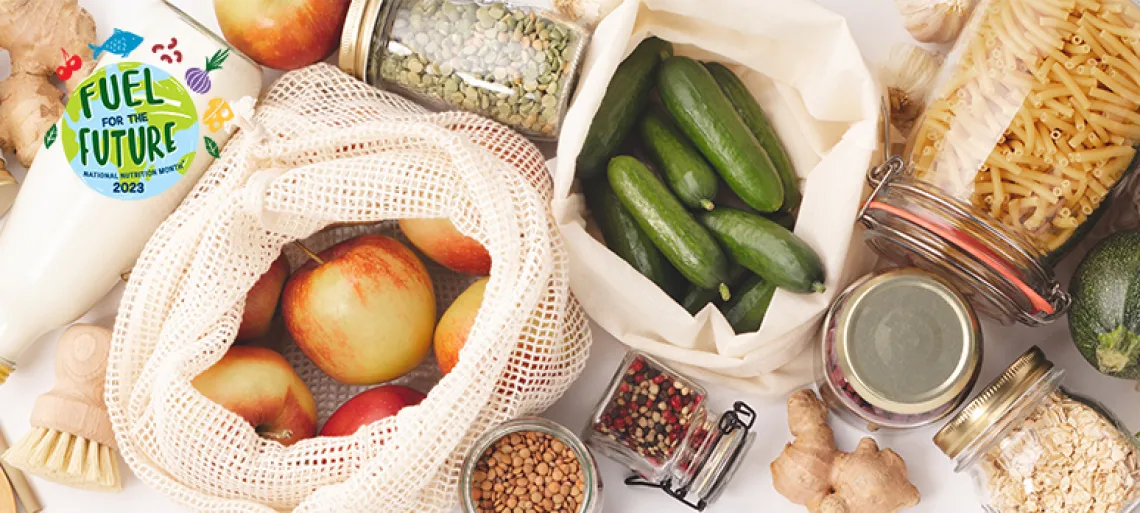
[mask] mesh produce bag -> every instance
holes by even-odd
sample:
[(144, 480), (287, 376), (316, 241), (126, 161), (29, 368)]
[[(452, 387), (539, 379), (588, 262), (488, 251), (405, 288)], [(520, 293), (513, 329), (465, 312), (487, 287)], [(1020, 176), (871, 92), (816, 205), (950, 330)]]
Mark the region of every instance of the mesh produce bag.
[[(106, 397), (119, 446), (130, 468), (149, 485), (197, 511), (260, 512), (294, 509), (301, 512), (409, 511), (421, 513), (449, 510), (456, 502), (460, 465), (474, 439), (498, 422), (547, 409), (579, 374), (585, 364), (590, 336), (582, 311), (568, 291), (568, 259), (547, 207), (552, 188), (540, 152), (522, 137), (491, 121), (464, 112), (430, 113), (396, 96), (373, 89), (328, 66), (319, 65), (285, 75), (265, 97), (247, 129), (237, 134), (178, 210), (156, 232), (133, 271), (118, 315), (108, 373)], [(197, 393), (190, 381), (222, 357), (237, 333), (247, 291), (289, 242), (305, 238), (316, 251), (359, 232), (399, 234), (390, 219), (447, 216), (461, 230), (486, 246), (495, 262), (485, 298), (458, 365), (433, 388), (425, 401), (347, 437), (310, 439), (288, 447), (260, 438), (248, 423)], [(322, 419), (361, 388), (342, 386), (321, 373), (294, 347), (285, 353), (314, 392)], [(439, 299), (440, 314), (470, 279), (429, 264)], [(439, 373), (429, 361), (405, 379), (434, 381)], [(333, 223), (354, 225), (317, 233)]]

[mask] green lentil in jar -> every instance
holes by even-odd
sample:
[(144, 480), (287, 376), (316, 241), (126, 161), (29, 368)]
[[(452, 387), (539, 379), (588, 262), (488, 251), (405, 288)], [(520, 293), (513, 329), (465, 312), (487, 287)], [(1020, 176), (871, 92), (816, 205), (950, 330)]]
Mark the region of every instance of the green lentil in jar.
[(476, 112), (508, 125), (528, 135), (543, 138), (555, 138), (586, 41), (585, 32), (577, 26), (534, 11), (511, 8), (501, 3), (481, 4), (448, 0), (405, 0), (396, 7), (387, 41), (381, 31), (375, 31), (369, 63), (368, 81), (375, 84), (378, 78), (391, 88), (400, 90), (425, 103)]

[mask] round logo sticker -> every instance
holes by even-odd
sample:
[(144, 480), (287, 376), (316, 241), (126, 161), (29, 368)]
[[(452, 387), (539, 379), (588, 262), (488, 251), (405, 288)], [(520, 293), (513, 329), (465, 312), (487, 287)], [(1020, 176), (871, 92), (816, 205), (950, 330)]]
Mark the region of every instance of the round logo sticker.
[(61, 123), (61, 139), (65, 154), (73, 170), (82, 181), (101, 194), (116, 199), (135, 200), (153, 197), (171, 188), (182, 178), (194, 159), (199, 139), (199, 121), (196, 107), (189, 93), (181, 82), (160, 68), (137, 62), (119, 62), (99, 69), (72, 92)]

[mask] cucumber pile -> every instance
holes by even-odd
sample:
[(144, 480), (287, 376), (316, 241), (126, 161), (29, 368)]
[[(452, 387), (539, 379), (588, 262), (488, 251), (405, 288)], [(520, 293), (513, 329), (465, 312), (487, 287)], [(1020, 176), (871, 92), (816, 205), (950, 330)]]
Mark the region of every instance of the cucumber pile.
[[(619, 65), (589, 131), (578, 165), (588, 204), (609, 248), (694, 314), (711, 304), (718, 306), (738, 333), (758, 331), (777, 287), (797, 293), (823, 292), (825, 275), (820, 259), (811, 247), (791, 232), (801, 197), (797, 176), (788, 154), (760, 106), (737, 75), (719, 63), (702, 63), (686, 57), (674, 56), (671, 43), (650, 37)], [(722, 182), (748, 209), (737, 209), (717, 204)], [(623, 146), (634, 146), (642, 159), (619, 153)], [(654, 90), (661, 105), (651, 104)]]

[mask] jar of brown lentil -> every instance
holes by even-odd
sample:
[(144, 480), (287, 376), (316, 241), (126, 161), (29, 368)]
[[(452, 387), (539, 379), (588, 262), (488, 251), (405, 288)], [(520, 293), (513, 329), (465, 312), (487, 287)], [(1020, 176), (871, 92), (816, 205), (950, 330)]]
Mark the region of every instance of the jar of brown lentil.
[(659, 488), (694, 509), (702, 510), (716, 498), (733, 475), (755, 436), (750, 430), (755, 419), (755, 412), (746, 404), (737, 401), (732, 409), (717, 416), (707, 408), (707, 391), (698, 384), (644, 353), (632, 351), (627, 356), (611, 382), (584, 436), (586, 443), (600, 453), (625, 465), (635, 474), (625, 481), (626, 485)]
[(401, 94), (430, 108), (468, 110), (499, 121), (534, 139), (556, 139), (589, 37), (587, 30), (552, 13), (502, 3), (465, 0), (352, 0), (343, 32), (339, 58), (340, 68), (374, 86)]
[(985, 511), (995, 513), (1072, 513), (1081, 512), (1130, 513), (1140, 508), (1140, 448), (1137, 441), (1103, 405), (1062, 388), (1064, 371), (1055, 367), (1035, 346), (1022, 356), (936, 435), (934, 442), (956, 464), (956, 471), (969, 473), (982, 493)]
[(547, 419), (536, 417), (528, 417), (505, 423), (493, 428), (476, 441), (464, 461), (459, 482), (460, 503), (464, 513), (493, 513), (522, 511), (528, 513), (597, 513), (602, 511), (602, 481), (593, 456), (579, 438), (567, 428)]

